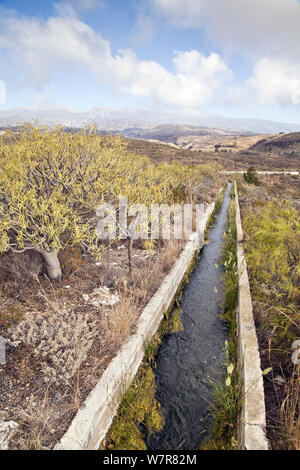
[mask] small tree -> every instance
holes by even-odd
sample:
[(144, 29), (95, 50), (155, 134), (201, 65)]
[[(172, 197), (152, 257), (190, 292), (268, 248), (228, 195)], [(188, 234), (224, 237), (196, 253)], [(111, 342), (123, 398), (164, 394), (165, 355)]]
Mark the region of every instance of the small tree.
[(34, 249), (42, 254), (46, 263), (49, 279), (60, 280), (62, 273), (58, 257), (59, 251), (68, 245), (80, 245), (86, 250), (97, 254), (101, 250), (95, 228), (95, 212), (97, 205), (101, 203), (105, 194), (111, 194), (111, 180), (114, 176), (114, 172), (107, 178), (108, 168), (124, 155), (125, 150), (119, 138), (103, 138), (97, 135), (94, 128), (87, 129), (75, 135), (65, 133), (62, 128), (57, 128), (55, 132), (39, 127), (34, 127), (30, 124), (22, 127), (17, 137), (11, 133), (5, 140), (0, 142), (0, 253), (10, 250), (19, 251)]
[(260, 186), (260, 181), (259, 181), (256, 169), (253, 167), (249, 167), (246, 174), (245, 172), (243, 175), (245, 181), (249, 184), (253, 184), (257, 186)]
[[(107, 204), (114, 207), (117, 216), (119, 209), (119, 196), (126, 196), (129, 204), (142, 204), (149, 208), (152, 204), (194, 202), (202, 184), (203, 178), (211, 175), (212, 169), (205, 165), (192, 168), (177, 164), (153, 166), (147, 158), (127, 153), (125, 142), (118, 136), (108, 137), (99, 136), (93, 126), (73, 135), (58, 127), (55, 131), (28, 124), (22, 127), (19, 134), (8, 133), (5, 139), (0, 140), (0, 253), (10, 250), (19, 251), (35, 249), (43, 255), (50, 280), (60, 280), (62, 273), (58, 253), (67, 246), (79, 245), (86, 251), (99, 256), (103, 247), (108, 244), (100, 240), (96, 229), (98, 205)], [(131, 256), (134, 233), (129, 233), (128, 245), (129, 266), (131, 271)]]

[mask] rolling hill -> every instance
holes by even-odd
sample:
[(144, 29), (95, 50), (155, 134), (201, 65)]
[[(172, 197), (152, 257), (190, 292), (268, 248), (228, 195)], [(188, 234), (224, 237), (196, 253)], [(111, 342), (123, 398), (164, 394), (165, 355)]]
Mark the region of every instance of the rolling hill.
[(270, 136), (259, 141), (255, 144), (250, 147), (250, 150), (261, 152), (300, 152), (300, 132), (296, 132), (298, 133), (280, 134), (282, 135)]

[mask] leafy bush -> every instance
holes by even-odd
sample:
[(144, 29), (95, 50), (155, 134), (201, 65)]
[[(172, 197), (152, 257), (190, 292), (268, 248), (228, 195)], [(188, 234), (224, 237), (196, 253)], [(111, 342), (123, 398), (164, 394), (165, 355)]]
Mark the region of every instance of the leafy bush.
[(254, 167), (250, 167), (249, 169), (248, 167), (247, 173), (243, 173), (244, 179), (248, 184), (253, 184), (257, 186), (261, 185), (260, 184), (257, 174), (257, 173)]

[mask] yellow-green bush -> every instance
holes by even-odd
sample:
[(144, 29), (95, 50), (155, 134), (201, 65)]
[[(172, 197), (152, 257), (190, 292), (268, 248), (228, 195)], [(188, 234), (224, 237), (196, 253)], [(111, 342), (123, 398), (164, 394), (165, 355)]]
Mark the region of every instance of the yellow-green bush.
[(52, 273), (54, 278), (61, 273), (57, 254), (67, 246), (79, 246), (95, 254), (99, 254), (101, 249), (95, 229), (96, 222), (95, 213), (97, 206), (104, 203), (114, 204), (117, 209), (119, 196), (127, 196), (129, 204), (141, 203), (147, 206), (154, 204), (193, 201), (202, 183), (203, 177), (212, 173), (209, 168), (200, 166), (195, 168), (185, 167), (176, 164), (156, 166), (150, 164), (149, 159), (128, 153), (125, 144), (119, 136), (105, 137), (99, 135), (93, 126), (75, 134), (65, 132), (63, 128), (58, 127), (54, 130), (31, 124), (27, 124), (20, 128), (19, 134), (8, 133), (5, 139), (0, 139), (0, 254), (10, 249), (16, 250), (35, 249), (42, 253), (47, 264), (56, 263), (56, 274)]
[(297, 211), (289, 201), (274, 201), (259, 209), (252, 212), (248, 217), (244, 218), (243, 224), (247, 236), (246, 243), (246, 254), (252, 289), (255, 298), (264, 304), (262, 321), (269, 329), (275, 328), (278, 339), (288, 343), (297, 335), (299, 335), (300, 327), (299, 309), (300, 301), (300, 219)]

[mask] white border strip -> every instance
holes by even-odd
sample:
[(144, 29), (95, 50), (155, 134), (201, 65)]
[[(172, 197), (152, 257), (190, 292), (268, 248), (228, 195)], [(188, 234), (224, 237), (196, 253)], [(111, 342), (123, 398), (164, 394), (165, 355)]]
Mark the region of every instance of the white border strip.
[(254, 320), (248, 275), (243, 246), (243, 234), (236, 182), (234, 182), (235, 186), (236, 216), (237, 242), (237, 267), (239, 275), (238, 300), (238, 314), (237, 318), (238, 330), (238, 357), (243, 383), (242, 412), (239, 428), (239, 439), (240, 447), (244, 450), (268, 450), (268, 442), (265, 435), (266, 421), (263, 381), (258, 344)]
[(215, 206), (214, 202), (207, 207), (198, 233), (193, 233), (169, 274), (165, 278), (160, 287), (144, 309), (138, 321), (137, 330), (122, 347), (118, 354), (110, 363), (97, 384), (75, 416), (69, 428), (53, 450), (92, 450), (99, 449), (100, 444), (105, 437), (111, 425), (125, 390), (130, 384), (143, 360), (145, 340), (151, 339), (157, 330), (164, 314), (170, 306), (185, 274), (197, 250), (201, 249), (204, 243), (204, 231)]

